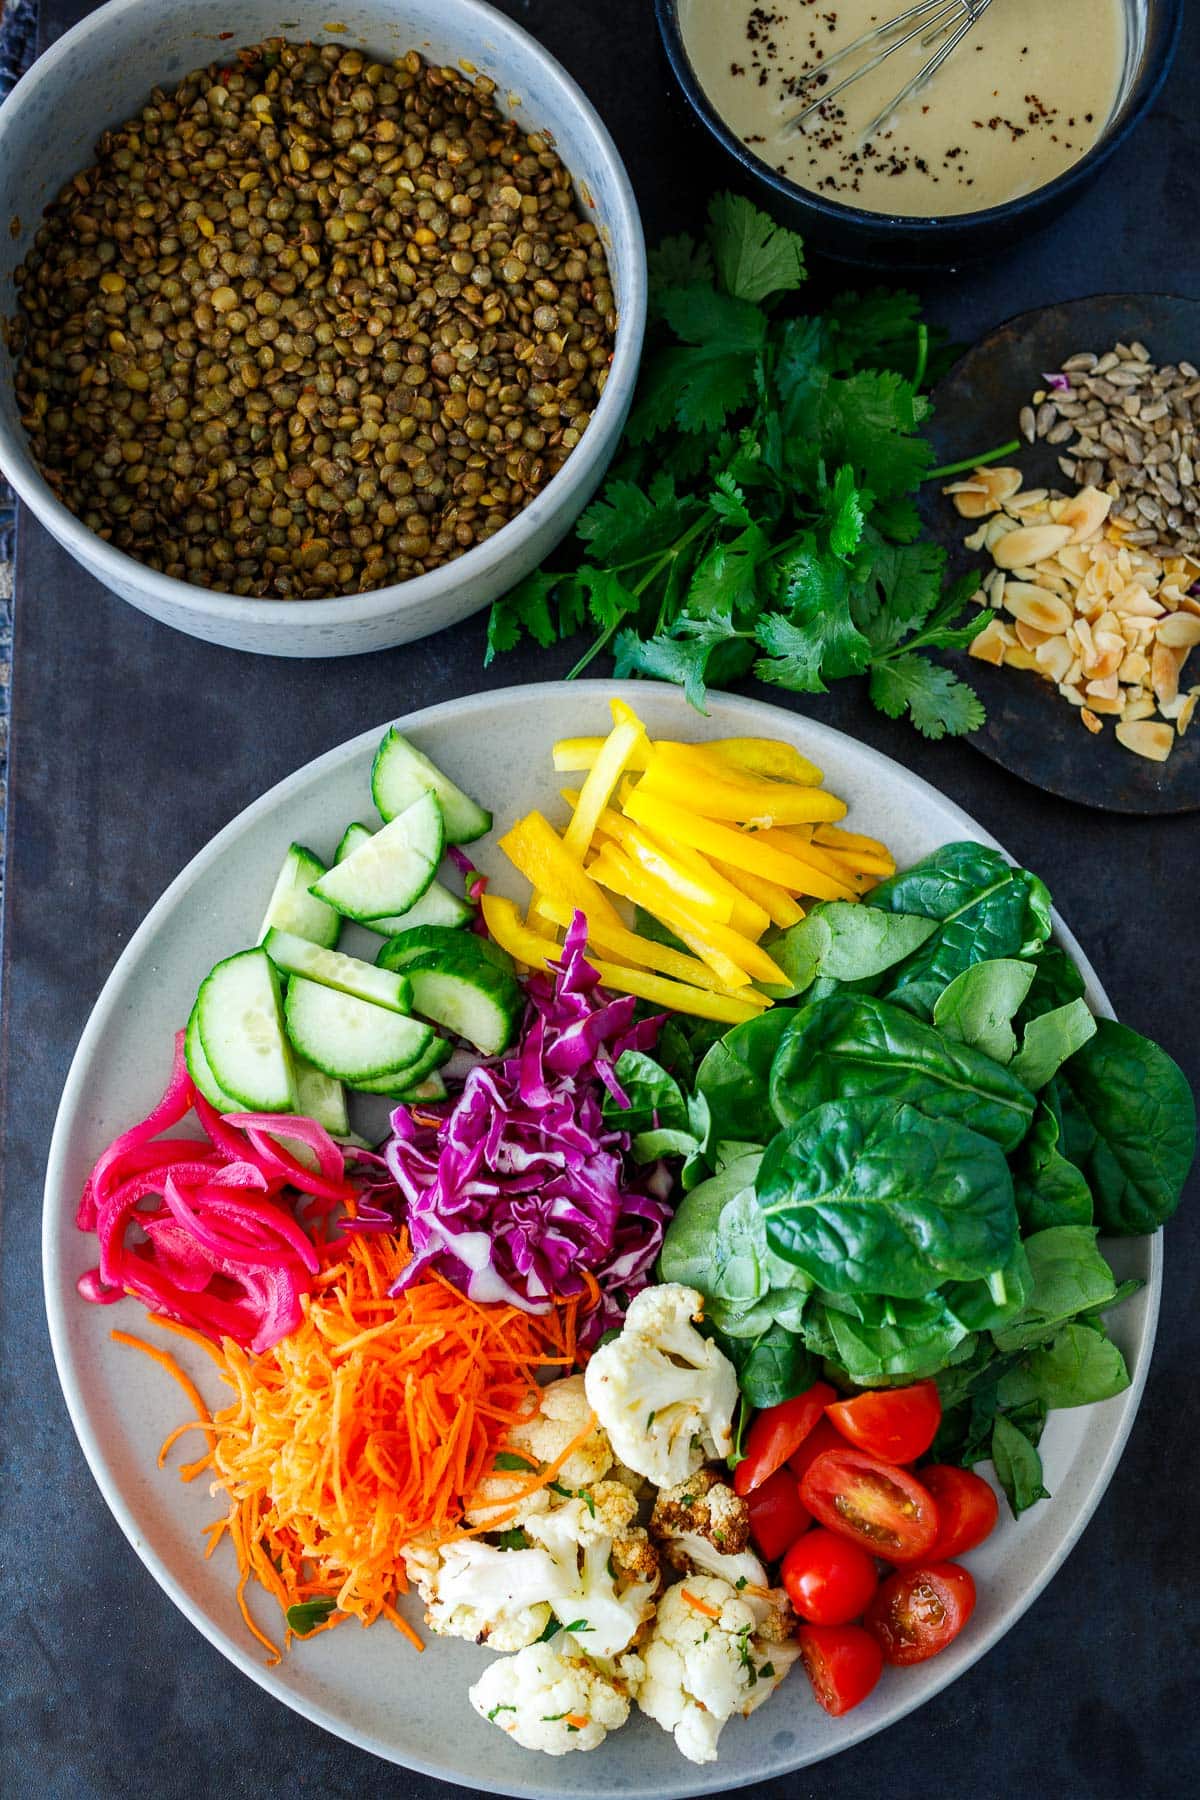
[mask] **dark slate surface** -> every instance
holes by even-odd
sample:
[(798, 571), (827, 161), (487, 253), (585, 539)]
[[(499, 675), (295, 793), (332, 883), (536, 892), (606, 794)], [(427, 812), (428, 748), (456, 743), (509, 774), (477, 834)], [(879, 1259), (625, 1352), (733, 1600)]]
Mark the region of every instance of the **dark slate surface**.
[[(162, 1596), (109, 1517), (76, 1446), (57, 1387), (42, 1316), (38, 1259), (39, 1188), (57, 1098), (76, 1039), (110, 965), (151, 902), (212, 833), (271, 782), (369, 723), (480, 687), (562, 674), (571, 655), (534, 654), (481, 674), (482, 622), (382, 657), (320, 666), (239, 657), (169, 633), (100, 590), (26, 518), (20, 544), (7, 949), (7, 1206), (4, 1220), (0, 1630), (0, 1790), (13, 1800), (311, 1793), (427, 1800), (451, 1790), (379, 1763), (307, 1725), (239, 1677)], [(1197, 1758), (1196, 1370), (1200, 1363), (1200, 1195), (1171, 1228), (1160, 1338), (1146, 1399), (1118, 1477), (1066, 1569), (997, 1650), (932, 1704), (871, 1743), (763, 1791), (770, 1799), (897, 1800), (936, 1793), (994, 1800), (1016, 1794), (1078, 1800), (1141, 1800), (1193, 1791)], [(1155, 1035), (1200, 1078), (1195, 919), (1199, 834), (1195, 819), (1116, 820), (1045, 797), (960, 746), (930, 746), (871, 712), (853, 685), (800, 709), (862, 736), (948, 791), (1048, 880), (1124, 1018)], [(1029, 305), (1128, 286), (1200, 293), (1195, 224), (1200, 8), (1191, 7), (1182, 57), (1156, 113), (1089, 198), (1051, 233), (1001, 265), (928, 285), (930, 309), (966, 339)], [(652, 234), (698, 206), (721, 172), (666, 106), (647, 0), (514, 0), (506, 7), (547, 40), (607, 114), (630, 164)], [(43, 0), (43, 36), (56, 36), (88, 8), (78, 0)]]

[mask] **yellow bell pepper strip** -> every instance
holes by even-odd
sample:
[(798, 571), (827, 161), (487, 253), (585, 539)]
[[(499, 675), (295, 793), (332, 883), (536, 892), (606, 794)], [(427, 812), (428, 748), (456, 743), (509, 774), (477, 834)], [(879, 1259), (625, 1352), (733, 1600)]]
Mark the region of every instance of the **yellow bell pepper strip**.
[(582, 787), (579, 800), (563, 838), (564, 849), (581, 864), (590, 846), (600, 816), (608, 808), (610, 799), (635, 749), (646, 741), (645, 729), (637, 715), (618, 698), (611, 702), (614, 726)]
[[(724, 993), (730, 990), (703, 961), (630, 931), (610, 927), (602, 922), (598, 924), (588, 917), (588, 946), (625, 964), (645, 968), (692, 985)], [(563, 928), (570, 926), (574, 910), (560, 902), (543, 898), (538, 905), (544, 916)], [(766, 996), (749, 989), (744, 976), (736, 984), (738, 998), (770, 1004)]]
[(735, 900), (708, 877), (707, 870), (690, 870), (683, 860), (632, 822), (617, 815), (612, 815), (612, 821), (605, 824), (609, 837), (621, 846), (630, 860), (658, 882), (674, 896), (678, 904), (703, 923), (732, 924)]
[(763, 908), (772, 924), (784, 929), (797, 923), (805, 916), (804, 911), (783, 888), (758, 876), (732, 867), (728, 864), (718, 862), (715, 866), (720, 873), (743, 892), (750, 901)]
[[(630, 969), (588, 956), (600, 976), (602, 985), (615, 991), (632, 993), (669, 1011), (686, 1013), (730, 1024), (741, 1023), (759, 1015), (764, 997), (756, 995), (753, 1001), (740, 999), (728, 994), (712, 992), (642, 970)], [(521, 963), (530, 967), (542, 967), (559, 957), (559, 946), (538, 936), (524, 925), (516, 904), (500, 896), (485, 892), (480, 902), (484, 918), (495, 941)]]
[[(615, 926), (622, 924), (619, 915), (579, 863), (568, 854), (562, 841), (540, 812), (534, 811), (515, 824), (499, 842), (499, 846), (533, 887), (535, 896), (547, 894), (578, 906)], [(528, 927), (537, 933), (537, 925)]]
[(846, 813), (846, 804), (824, 789), (752, 780), (722, 780), (705, 762), (666, 761), (655, 747), (646, 773), (639, 779), (638, 789), (686, 806), (705, 817), (767, 826), (841, 819)]
[[(601, 737), (579, 737), (560, 740), (552, 747), (553, 766), (557, 773), (582, 773), (592, 770), (608, 739)], [(634, 747), (626, 767), (637, 772), (643, 772), (649, 757), (650, 747), (647, 740)]]
[(813, 841), (837, 852), (863, 852), (889, 863), (893, 873), (896, 865), (885, 843), (868, 836), (851, 832), (833, 824), (822, 824), (814, 828)]
[(527, 927), (521, 917), (519, 908), (514, 902), (485, 890), (480, 900), (481, 911), (492, 938), (518, 962), (530, 968), (542, 968), (559, 956), (560, 948), (555, 939), (545, 937)]
[[(731, 928), (756, 943), (772, 923), (769, 911), (750, 898), (723, 874), (719, 872), (711, 861), (689, 846), (676, 842), (665, 842), (658, 833), (644, 833), (685, 869), (728, 901), (732, 910), (727, 921)], [(628, 829), (637, 830), (637, 826), (629, 825)]]
[(642, 970), (636, 970), (589, 958), (599, 974), (602, 986), (619, 992), (632, 993), (667, 1012), (684, 1013), (728, 1024), (743, 1023), (759, 1016), (762, 1010), (758, 997), (753, 1001), (688, 986)]
[[(851, 884), (851, 873), (834, 853), (806, 841), (794, 837), (785, 829), (769, 828), (753, 834), (756, 838), (786, 855), (794, 856), (804, 868), (820, 874), (849, 888)], [(850, 897), (846, 895), (822, 897)]]
[(773, 881), (793, 894), (802, 893), (820, 899), (846, 898), (845, 884), (799, 862), (802, 844), (787, 854), (760, 840), (764, 834), (740, 831), (727, 824), (697, 817), (685, 808), (645, 792), (642, 782), (626, 802), (629, 815), (657, 834), (685, 843), (718, 861)]
[(689, 915), (669, 893), (664, 893), (646, 872), (637, 868), (620, 850), (609, 848), (590, 865), (590, 871), (598, 882), (653, 913), (681, 939), (694, 954), (703, 958), (730, 987), (742, 984), (732, 973), (730, 964), (744, 975), (776, 984), (778, 966), (759, 946), (728, 927), (700, 921)]
[(757, 738), (730, 738), (710, 741), (703, 746), (727, 765), (754, 775), (782, 780), (804, 785), (820, 786), (824, 780), (823, 771), (802, 755), (791, 745), (783, 741)]

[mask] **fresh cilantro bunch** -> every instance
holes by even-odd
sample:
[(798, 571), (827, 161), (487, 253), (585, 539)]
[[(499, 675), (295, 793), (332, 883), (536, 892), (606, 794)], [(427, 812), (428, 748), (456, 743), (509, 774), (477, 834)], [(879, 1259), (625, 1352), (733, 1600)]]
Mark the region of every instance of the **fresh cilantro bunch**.
[(779, 307), (805, 280), (801, 240), (742, 198), (721, 193), (712, 200), (704, 243), (683, 235), (666, 240), (651, 258), (653, 346), (647, 353), (620, 463), (576, 527), (583, 558), (571, 572), (537, 571), (492, 608), (486, 660), (528, 635), (544, 646), (591, 625), (598, 633), (573, 675), (611, 643), (618, 677), (636, 673), (678, 683), (701, 710), (708, 685), (724, 685), (748, 673), (793, 692), (824, 692), (830, 679), (867, 674), (873, 704), (935, 739), (979, 728), (985, 716), (974, 690), (924, 652), (967, 645), (991, 616), (976, 610), (960, 623), (973, 583), (943, 588), (945, 552), (922, 539), (913, 496), (929, 473), (933, 452), (920, 430), (929, 406), (920, 393), (929, 341), (913, 295), (883, 292), (843, 295), (822, 315), (796, 315)]

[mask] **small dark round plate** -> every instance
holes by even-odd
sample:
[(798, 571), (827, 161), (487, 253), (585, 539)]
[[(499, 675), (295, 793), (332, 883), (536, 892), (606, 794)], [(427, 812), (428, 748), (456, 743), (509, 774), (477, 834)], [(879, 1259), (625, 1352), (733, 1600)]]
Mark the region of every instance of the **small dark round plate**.
[[(1105, 295), (1069, 302), (1016, 316), (979, 342), (958, 361), (934, 390), (931, 435), (940, 467), (1018, 436), (1017, 417), (1046, 372), (1057, 370), (1068, 356), (1088, 349), (1100, 355), (1119, 341), (1145, 343), (1155, 362), (1200, 361), (1200, 300), (1161, 295)], [(1031, 672), (997, 668), (958, 652), (944, 658), (971, 683), (987, 707), (987, 723), (968, 741), (1008, 771), (1053, 794), (1098, 809), (1131, 814), (1171, 814), (1200, 809), (1200, 723), (1176, 743), (1166, 763), (1152, 763), (1120, 747), (1108, 718), (1100, 735), (1092, 736), (1052, 685)], [(981, 578), (991, 563), (984, 553), (966, 551), (961, 540), (973, 530), (935, 483), (926, 489), (922, 505), (928, 532), (948, 550), (952, 577), (978, 569)], [(1022, 471), (1025, 486), (1068, 487), (1056, 463), (1062, 449), (1040, 444), (1023, 446), (1010, 461)], [(1200, 682), (1200, 650), (1185, 669), (1185, 683)]]

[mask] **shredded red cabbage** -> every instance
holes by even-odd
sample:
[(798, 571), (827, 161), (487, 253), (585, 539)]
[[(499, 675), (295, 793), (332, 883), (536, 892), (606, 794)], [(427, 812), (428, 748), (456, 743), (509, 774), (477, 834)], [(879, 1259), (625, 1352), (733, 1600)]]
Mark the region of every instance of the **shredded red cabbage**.
[[(432, 1264), (478, 1302), (508, 1302), (534, 1314), (547, 1310), (553, 1297), (575, 1296), (587, 1288), (583, 1270), (593, 1275), (601, 1295), (581, 1337), (586, 1345), (620, 1320), (630, 1297), (647, 1284), (671, 1211), (665, 1199), (671, 1185), (660, 1165), (633, 1174), (628, 1133), (613, 1129), (601, 1112), (605, 1090), (622, 1106), (628, 1105), (614, 1069), (624, 1050), (652, 1051), (663, 1019), (634, 1020), (635, 997), (600, 998), (598, 974), (585, 959), (586, 920), (576, 913), (555, 968), (531, 975), (526, 988), (529, 1003), (519, 1043), (505, 1058), (479, 1063), (467, 1073), (458, 1098), (432, 1106), (397, 1106), (385, 1154), (414, 1254), (392, 1291), (398, 1292)], [(381, 1189), (371, 1196), (377, 1208), (387, 1204)]]
[[(262, 1114), (219, 1115), (196, 1090), (186, 1070), (183, 1032), (177, 1035), (173, 1071), (163, 1098), (144, 1121), (118, 1136), (100, 1157), (83, 1188), (76, 1224), (99, 1237), (99, 1265), (77, 1283), (82, 1298), (104, 1305), (129, 1294), (217, 1341), (227, 1335), (254, 1352), (265, 1350), (300, 1324), (302, 1298), (319, 1266), (313, 1243), (297, 1210), (325, 1221), (337, 1206), (355, 1204), (358, 1191), (346, 1172), (344, 1154), (320, 1125), (310, 1119)], [(205, 1138), (160, 1138), (157, 1134), (181, 1122), (194, 1109)], [(313, 1173), (277, 1139), (302, 1146), (317, 1163)]]
[(1050, 390), (1060, 393), (1068, 393), (1072, 390), (1069, 376), (1064, 373), (1049, 373), (1043, 372), (1043, 379)]

